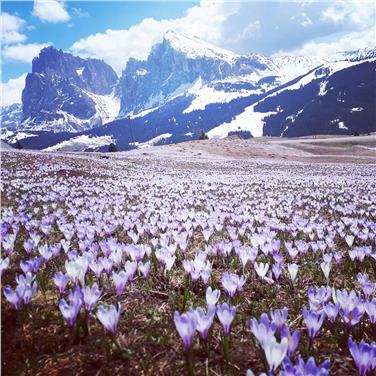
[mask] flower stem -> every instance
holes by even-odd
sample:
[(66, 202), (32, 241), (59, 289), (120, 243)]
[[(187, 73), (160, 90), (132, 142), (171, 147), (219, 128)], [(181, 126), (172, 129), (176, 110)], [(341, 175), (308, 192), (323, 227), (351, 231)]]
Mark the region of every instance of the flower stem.
[(230, 345), (229, 340), (229, 336), (226, 334), (224, 334), (223, 337), (223, 344), (224, 356), (226, 363), (229, 363), (229, 349)]
[(193, 376), (194, 375), (193, 366), (193, 353), (192, 348), (189, 348), (185, 350), (185, 355), (187, 370), (189, 376)]

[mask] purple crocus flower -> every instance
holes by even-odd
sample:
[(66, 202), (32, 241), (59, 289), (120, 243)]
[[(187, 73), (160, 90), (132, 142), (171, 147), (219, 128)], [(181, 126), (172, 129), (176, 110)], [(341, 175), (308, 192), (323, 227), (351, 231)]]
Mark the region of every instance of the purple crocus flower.
[(97, 283), (94, 283), (91, 287), (87, 286), (83, 288), (82, 287), (82, 292), (84, 304), (87, 311), (91, 311), (94, 307), (100, 297), (102, 292), (99, 288)]
[(355, 325), (360, 322), (364, 313), (364, 308), (363, 304), (359, 304), (361, 305), (357, 306), (350, 310), (346, 310), (342, 312), (341, 313), (342, 318), (347, 326), (347, 327), (351, 328), (350, 327)]
[(231, 273), (226, 272), (222, 274), (221, 281), (223, 287), (225, 291), (229, 297), (233, 297), (237, 291), (240, 291), (247, 279), (243, 276), (239, 277), (238, 275)]
[(177, 330), (183, 342), (185, 348), (188, 349), (192, 346), (193, 339), (197, 325), (196, 315), (188, 312), (180, 315), (179, 312), (175, 311), (174, 316), (174, 322)]
[(282, 328), (281, 333), (281, 338), (287, 338), (288, 340), (288, 356), (292, 356), (297, 348), (299, 343), (300, 337), (300, 331), (296, 330), (291, 334), (289, 327), (285, 324)]
[(230, 308), (227, 303), (223, 303), (222, 305), (217, 308), (217, 316), (223, 327), (225, 334), (227, 334), (230, 332), (230, 328), (231, 324), (234, 319), (236, 311), (236, 307), (234, 306)]
[(69, 300), (69, 304), (67, 303), (65, 299), (61, 299), (59, 303), (59, 308), (63, 316), (67, 322), (70, 327), (72, 327), (73, 326), (80, 311), (82, 304), (82, 298), (80, 289), (77, 285), (74, 290), (70, 290), (68, 294)]
[(35, 246), (35, 244), (33, 240), (34, 239), (27, 239), (29, 240), (25, 240), (23, 244), (24, 250), (28, 253), (26, 254), (30, 254), (33, 250)]
[(120, 271), (119, 273), (113, 272), (112, 275), (113, 282), (115, 286), (118, 299), (122, 294), (125, 286), (128, 281), (129, 276), (128, 275), (125, 271)]
[(320, 314), (314, 311), (309, 310), (308, 311), (306, 307), (303, 307), (302, 313), (304, 321), (307, 327), (309, 338), (312, 340), (320, 329), (322, 325), (325, 318), (325, 314)]
[(23, 292), (25, 291), (19, 287), (13, 290), (9, 285), (4, 287), (4, 291), (3, 292), (5, 297), (9, 302), (15, 309), (19, 309), (22, 302), (23, 296)]
[(214, 319), (215, 313), (215, 309), (213, 308), (209, 308), (207, 313), (200, 307), (199, 306), (196, 310), (192, 310), (192, 311), (196, 316), (196, 320), (197, 324), (196, 329), (200, 334), (203, 340), (207, 340), (209, 330), (212, 325)]
[(151, 264), (150, 261), (148, 261), (144, 263), (140, 262), (138, 264), (138, 270), (140, 271), (144, 278), (146, 280), (148, 276), (150, 269)]
[(120, 303), (118, 303), (117, 309), (114, 305), (110, 305), (107, 309), (103, 305), (99, 306), (96, 315), (99, 321), (100, 321), (107, 331), (114, 335), (115, 334), (116, 334), (118, 322), (120, 317), (121, 309)]
[(366, 312), (368, 316), (370, 321), (372, 324), (376, 324), (376, 298), (375, 298), (371, 300), (373, 301), (367, 301), (364, 306)]
[(351, 354), (358, 369), (360, 376), (364, 376), (370, 369), (374, 369), (375, 367), (376, 349), (376, 345), (372, 345), (368, 344), (362, 340), (358, 345), (349, 338), (348, 343), (349, 350)]
[(89, 265), (89, 268), (93, 271), (97, 278), (100, 278), (100, 276), (103, 270), (103, 266), (101, 262), (97, 262), (93, 260)]
[(317, 366), (313, 357), (310, 357), (306, 363), (305, 363), (303, 359), (299, 356), (295, 365), (293, 365), (290, 359), (286, 358), (283, 363), (285, 372), (284, 373), (285, 376), (308, 376), (306, 375), (315, 376), (328, 376), (330, 372), (330, 362), (331, 361), (327, 360)]
[(272, 320), (276, 325), (279, 330), (281, 328), (286, 324), (288, 315), (288, 310), (285, 306), (285, 308), (277, 310), (270, 310), (270, 316)]
[(56, 286), (58, 287), (60, 294), (63, 294), (66, 286), (69, 280), (69, 277), (63, 273), (61, 272), (56, 272), (54, 275), (53, 280)]
[(280, 263), (276, 263), (274, 264), (273, 264), (272, 268), (272, 272), (276, 281), (279, 279), (283, 271), (283, 270)]
[(260, 318), (260, 319), (259, 323), (256, 318), (251, 318), (249, 321), (250, 330), (257, 339), (259, 342), (262, 348), (264, 348), (264, 344), (267, 337), (273, 336), (276, 331), (277, 327), (275, 323), (270, 321), (269, 318), (267, 314), (263, 313)]
[(326, 315), (329, 319), (331, 323), (334, 323), (339, 312), (339, 308), (338, 304), (328, 303), (323, 306), (323, 310)]

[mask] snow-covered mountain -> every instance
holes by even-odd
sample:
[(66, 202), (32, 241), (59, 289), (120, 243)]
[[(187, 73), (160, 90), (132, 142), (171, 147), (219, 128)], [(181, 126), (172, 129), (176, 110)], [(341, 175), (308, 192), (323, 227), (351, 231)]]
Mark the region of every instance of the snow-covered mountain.
[(53, 47), (47, 47), (40, 52), (39, 56), (32, 60), (32, 73), (27, 74), (25, 87), (22, 94), (23, 118), (17, 129), (21, 131), (28, 130), (41, 130), (55, 132), (60, 132), (64, 131), (75, 132), (99, 126), (114, 119), (118, 114), (120, 101), (114, 94), (114, 88), (118, 78), (113, 69), (102, 61), (95, 59), (83, 59), (64, 52)]
[(23, 116), (22, 109), (22, 104), (20, 103), (14, 103), (14, 104), (7, 106), (2, 107), (1, 110), (1, 126), (3, 130), (15, 129), (17, 125), (21, 122)]
[(121, 96), (121, 105), (120, 116), (133, 115), (145, 110), (158, 106), (175, 97), (191, 89), (198, 79), (205, 83), (210, 83), (233, 76), (242, 76), (255, 74), (255, 79), (270, 74), (268, 67), (263, 61), (260, 55), (241, 56), (226, 50), (215, 47), (196, 38), (189, 37), (170, 31), (165, 34), (162, 42), (155, 45), (146, 61), (131, 59), (128, 62), (120, 80), (119, 89)]
[(197, 138), (201, 129), (211, 137), (223, 137), (237, 132), (250, 137), (266, 135), (279, 136), (293, 136), (313, 134), (350, 134), (376, 131), (376, 110), (374, 105), (376, 81), (376, 48), (341, 52), (320, 59), (302, 56), (267, 56), (256, 54), (239, 55), (206, 43), (195, 37), (189, 37), (170, 31), (164, 37), (162, 42), (155, 45), (146, 60), (129, 59), (119, 81), (109, 65), (97, 60), (79, 58), (51, 48), (44, 50), (33, 62), (33, 73), (28, 76), (23, 96), (23, 120), (16, 131), (8, 131), (6, 141), (15, 140), (17, 132), (23, 132), (18, 139), (24, 147), (52, 150), (105, 150), (110, 142), (116, 142), (119, 150), (165, 143), (173, 143)]

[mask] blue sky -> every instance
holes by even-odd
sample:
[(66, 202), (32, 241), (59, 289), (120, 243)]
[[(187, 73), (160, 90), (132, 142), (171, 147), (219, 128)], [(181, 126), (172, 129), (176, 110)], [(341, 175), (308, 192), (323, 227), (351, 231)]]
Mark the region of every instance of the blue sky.
[(104, 60), (112, 66), (119, 75), (130, 57), (145, 59), (152, 45), (162, 40), (164, 32), (171, 29), (190, 35), (195, 35), (211, 43), (241, 54), (254, 52), (271, 55), (276, 54), (326, 55), (341, 50), (375, 46), (375, 7), (373, 1), (350, 1), (346, 0), (324, 1), (216, 1), (204, 0), (200, 2), (167, 1), (163, 2), (81, 1), (37, 0), (28, 2), (14, 1), (2, 1), (2, 81), (10, 93), (24, 83), (24, 74), (30, 71), (32, 58), (37, 55), (40, 49), (49, 44), (83, 57), (96, 57)]

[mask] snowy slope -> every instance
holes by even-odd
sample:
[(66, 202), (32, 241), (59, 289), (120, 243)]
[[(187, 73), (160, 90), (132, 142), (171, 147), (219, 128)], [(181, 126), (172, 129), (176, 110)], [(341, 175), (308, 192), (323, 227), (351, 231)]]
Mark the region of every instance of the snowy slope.
[(203, 58), (216, 59), (223, 60), (229, 63), (232, 63), (240, 56), (232, 52), (215, 46), (203, 41), (197, 37), (190, 37), (183, 34), (178, 33), (174, 31), (170, 30), (164, 36), (164, 41), (168, 43), (174, 49), (186, 55), (187, 58), (194, 59)]
[(62, 142), (55, 145), (42, 150), (47, 152), (68, 151), (76, 151), (74, 152), (91, 150), (95, 151), (104, 146), (107, 146), (115, 141), (113, 139), (111, 136), (91, 137), (86, 135), (81, 135)]
[[(278, 89), (265, 96), (254, 104), (244, 109), (244, 112), (235, 117), (230, 123), (225, 122), (207, 133), (210, 138), (222, 138), (227, 136), (229, 132), (238, 131), (249, 131), (253, 137), (263, 136), (263, 130), (265, 123), (265, 119), (270, 116), (277, 114), (283, 110), (277, 105), (273, 111), (260, 111), (255, 108), (261, 105), (273, 97), (277, 97), (283, 93), (289, 91), (302, 91), (304, 87), (315, 81), (320, 81), (319, 88), (316, 95), (323, 97), (333, 88), (328, 87), (328, 80), (335, 73), (363, 63), (376, 61), (376, 58), (369, 58), (371, 59), (348, 61), (338, 61), (325, 64), (287, 85), (280, 89)], [(285, 116), (289, 123), (293, 123), (303, 111), (302, 108), (294, 114)], [(289, 127), (288, 124), (281, 134), (282, 137)], [(340, 129), (346, 129), (343, 125)]]

